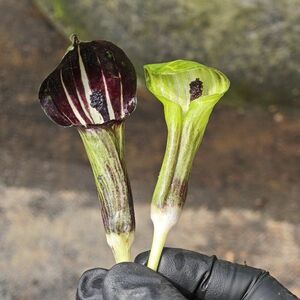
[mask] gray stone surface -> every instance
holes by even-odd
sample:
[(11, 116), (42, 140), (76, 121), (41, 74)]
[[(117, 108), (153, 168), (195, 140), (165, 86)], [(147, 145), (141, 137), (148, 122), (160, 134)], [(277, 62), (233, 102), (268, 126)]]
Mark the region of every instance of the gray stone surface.
[[(0, 293), (0, 299), (37, 300), (74, 299), (76, 284), (81, 273), (87, 269), (99, 266), (110, 268), (113, 263), (113, 258), (107, 245), (97, 206), (89, 205), (92, 194), (67, 191), (47, 193), (42, 189), (12, 188), (1, 188), (2, 200), (0, 206), (2, 213), (0, 221), (1, 228)], [(292, 224), (287, 221), (277, 221), (260, 212), (236, 208), (229, 209), (225, 208), (218, 211), (212, 211), (203, 206), (194, 208), (186, 207), (179, 224), (170, 234), (168, 246), (182, 247), (209, 254), (215, 254), (221, 258), (258, 267), (267, 269), (282, 282), (299, 295), (300, 289), (298, 279), (300, 275), (299, 260), (300, 252), (298, 239), (300, 232), (296, 224)], [(149, 205), (142, 202), (136, 202), (137, 227), (136, 238), (134, 246), (134, 255), (149, 248), (151, 243), (152, 227), (149, 217)]]
[(156, 1), (126, 0), (112, 0), (108, 1), (100, 0), (36, 0), (45, 12), (51, 15), (55, 22), (64, 25), (59, 28), (68, 33), (77, 32), (84, 38), (112, 40), (124, 49), (132, 58), (141, 74), (143, 64), (182, 58), (197, 60), (205, 64), (214, 66), (224, 71), (232, 81), (231, 93), (236, 97), (264, 103), (275, 101), (288, 104), (293, 103), (299, 103), (300, 91), (299, 87), (300, 75), (300, 45), (299, 41), (300, 29), (300, 9), (298, 0), (195, 0), (172, 0)]

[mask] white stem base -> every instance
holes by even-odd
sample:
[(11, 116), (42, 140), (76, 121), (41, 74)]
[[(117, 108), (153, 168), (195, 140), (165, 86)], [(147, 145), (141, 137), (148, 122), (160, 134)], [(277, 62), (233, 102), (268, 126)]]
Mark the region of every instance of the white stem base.
[(151, 218), (153, 223), (154, 229), (153, 239), (152, 244), (151, 250), (147, 266), (153, 270), (157, 271), (159, 264), (162, 252), (165, 245), (168, 234), (170, 230), (178, 221), (180, 214), (181, 210), (177, 207), (167, 207), (161, 210), (154, 206), (151, 206)]
[(122, 233), (118, 234), (116, 233), (112, 233), (106, 234), (107, 242), (110, 247), (111, 247), (116, 263), (127, 262), (128, 262), (132, 261), (131, 254), (131, 248), (134, 238), (134, 232), (130, 232), (128, 233)]

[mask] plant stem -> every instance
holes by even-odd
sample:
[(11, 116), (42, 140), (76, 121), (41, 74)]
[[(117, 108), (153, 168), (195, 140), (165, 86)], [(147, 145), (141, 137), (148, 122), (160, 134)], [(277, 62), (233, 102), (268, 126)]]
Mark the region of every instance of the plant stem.
[(120, 233), (122, 234), (112, 233), (106, 234), (107, 242), (110, 247), (111, 247), (115, 260), (116, 263), (127, 262), (128, 262), (132, 261), (131, 254), (131, 247), (134, 239), (134, 235), (133, 231), (128, 233)]
[(123, 135), (121, 131), (123, 127), (112, 127), (79, 128), (78, 130), (83, 142), (91, 165), (95, 180), (101, 207), (101, 212), (108, 243), (112, 249), (116, 262), (125, 261), (130, 261), (130, 250), (133, 240), (135, 224), (134, 213), (131, 191), (129, 182), (123, 159), (123, 143), (120, 138)]
[(115, 124), (113, 125), (113, 129), (116, 141), (117, 148), (119, 153), (120, 160), (123, 165), (125, 165), (125, 159), (124, 155), (125, 149), (125, 134), (124, 132), (125, 126), (124, 122), (120, 122), (122, 123)]
[[(181, 136), (182, 118), (182, 111), (180, 106), (171, 106), (166, 107), (165, 105), (164, 110), (165, 116), (171, 116), (170, 118), (166, 118), (168, 133), (166, 149), (161, 169), (152, 199), (151, 212), (151, 217), (154, 228), (153, 240), (148, 263), (148, 267), (156, 271), (158, 267), (163, 248), (166, 242), (167, 237), (170, 230), (177, 221), (179, 216), (178, 209), (169, 206), (167, 202), (176, 166)], [(177, 205), (173, 206), (177, 208)]]
[(152, 204), (151, 209), (151, 218), (153, 223), (154, 229), (153, 240), (149, 258), (147, 266), (153, 270), (157, 271), (163, 248), (166, 242), (167, 237), (170, 230), (178, 221), (180, 214), (181, 209), (177, 207), (166, 207), (163, 209), (158, 208)]
[(152, 201), (151, 217), (154, 225), (154, 233), (152, 246), (149, 259), (149, 267), (156, 270), (159, 263), (159, 260), (170, 229), (175, 225), (180, 215), (186, 199), (188, 186), (188, 182), (193, 161), (202, 139), (210, 113), (214, 105), (209, 105), (193, 118), (188, 117), (192, 112), (188, 112), (182, 116), (175, 115), (174, 111), (166, 111), (165, 105), (165, 112), (168, 129), (168, 139), (164, 159)]
[(154, 227), (154, 232), (153, 236), (152, 245), (151, 249), (147, 266), (152, 269), (152, 270), (157, 271), (163, 249), (166, 242), (167, 236), (169, 232), (169, 230), (165, 230), (157, 229), (159, 227), (157, 226)]
[(152, 201), (152, 205), (156, 205), (158, 207), (163, 207), (168, 196), (169, 191), (172, 181), (174, 175), (180, 142), (181, 137), (182, 117), (181, 108), (177, 106), (169, 106), (164, 108), (165, 115), (173, 116), (170, 118), (166, 118), (167, 125), (168, 131), (166, 148), (161, 169), (159, 175), (155, 189), (153, 195)]

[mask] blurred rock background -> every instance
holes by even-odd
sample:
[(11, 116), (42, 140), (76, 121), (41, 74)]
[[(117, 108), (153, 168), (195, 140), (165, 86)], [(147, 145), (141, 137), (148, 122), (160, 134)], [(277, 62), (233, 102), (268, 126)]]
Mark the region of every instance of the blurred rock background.
[(193, 1), (169, 0), (163, 1), (29, 0), (0, 0), (1, 25), (0, 30), (1, 51), (0, 60), (0, 165), (1, 169), (0, 190), (0, 300), (73, 299), (78, 279), (84, 270), (98, 266), (110, 267), (114, 262), (105, 241), (93, 179), (81, 142), (75, 130), (59, 128), (45, 117), (37, 100), (38, 85), (60, 60), (69, 42), (65, 36), (76, 30), (82, 39), (99, 38), (113, 41), (124, 49), (134, 61), (140, 76), (139, 105), (134, 115), (127, 123), (127, 162), (136, 205), (137, 233), (134, 254), (150, 247), (152, 230), (149, 215), (149, 204), (163, 154), (166, 134), (161, 105), (143, 89), (142, 68), (143, 63), (183, 58), (195, 59), (218, 68), (228, 74), (232, 84), (231, 91), (215, 109), (193, 170), (187, 203), (180, 223), (170, 236), (169, 245), (191, 249), (233, 261), (267, 269), (296, 294), (300, 296), (300, 185), (300, 144), (299, 75), (300, 53), (299, 47), (300, 19), (299, 0), (271, 0)]
[(138, 71), (142, 76), (142, 65), (156, 61), (166, 61), (181, 58), (196, 60), (223, 70), (233, 82), (232, 93), (236, 94), (251, 102), (256, 101), (260, 103), (272, 103), (276, 102), (288, 104), (295, 103), (300, 95), (299, 83), (300, 79), (300, 45), (299, 41), (300, 31), (300, 23), (299, 0), (192, 0), (188, 1), (178, 0), (151, 1), (131, 0), (113, 0), (109, 1), (97, 0), (36, 0), (42, 10), (53, 20), (61, 30), (69, 35), (75, 31), (84, 39), (107, 39), (119, 44), (133, 58)]

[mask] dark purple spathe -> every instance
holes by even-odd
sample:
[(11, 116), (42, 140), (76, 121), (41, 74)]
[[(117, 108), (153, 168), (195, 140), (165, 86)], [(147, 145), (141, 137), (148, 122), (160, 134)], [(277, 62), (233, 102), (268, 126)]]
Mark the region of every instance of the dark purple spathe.
[(47, 116), (56, 123), (63, 126), (84, 126), (101, 125), (113, 121), (120, 121), (126, 118), (136, 108), (136, 88), (137, 82), (135, 70), (130, 60), (122, 50), (111, 42), (101, 40), (88, 42), (80, 42), (75, 36), (73, 47), (63, 58), (61, 62), (53, 72), (45, 79), (40, 88), (39, 95), (40, 102)]

